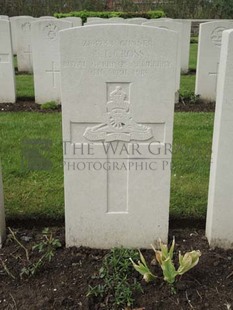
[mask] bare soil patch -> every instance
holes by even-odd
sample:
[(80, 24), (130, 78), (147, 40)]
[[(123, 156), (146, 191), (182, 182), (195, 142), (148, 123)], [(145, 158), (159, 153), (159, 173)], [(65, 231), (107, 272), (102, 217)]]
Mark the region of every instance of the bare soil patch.
[[(95, 277), (101, 267), (104, 257), (108, 251), (85, 248), (64, 248), (64, 228), (58, 227), (50, 228), (60, 240), (63, 246), (57, 250), (52, 261), (47, 263), (38, 274), (33, 277), (21, 280), (18, 276), (14, 280), (6, 274), (4, 269), (0, 264), (0, 309), (39, 309), (76, 309), (94, 310), (99, 309), (115, 309), (112, 305), (110, 296), (105, 296), (101, 299), (92, 297), (87, 297), (88, 285), (95, 285), (99, 281)], [(142, 284), (144, 293), (136, 295), (134, 308), (149, 310), (164, 309), (212, 309), (233, 309), (233, 250), (224, 251), (220, 249), (213, 250), (209, 248), (203, 229), (193, 229), (170, 229), (170, 241), (172, 236), (176, 236), (176, 255), (180, 249), (183, 252), (198, 248), (202, 253), (199, 264), (180, 279), (176, 285), (176, 294), (172, 294), (168, 285), (163, 282), (161, 275), (158, 281), (153, 284), (145, 284), (135, 270), (135, 275)], [(18, 274), (23, 265), (19, 258), (16, 265), (14, 256), (20, 251), (18, 245), (10, 241), (0, 252), (0, 259), (4, 261), (12, 273)], [(31, 229), (17, 228), (17, 237), (29, 250), (32, 245), (41, 238), (41, 229), (36, 228)], [(149, 263), (153, 257), (153, 250), (144, 250), (143, 253)]]

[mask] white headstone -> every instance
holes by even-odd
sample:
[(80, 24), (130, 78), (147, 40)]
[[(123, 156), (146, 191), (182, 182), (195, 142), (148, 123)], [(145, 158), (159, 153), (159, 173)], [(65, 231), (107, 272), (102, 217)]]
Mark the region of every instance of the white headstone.
[(52, 16), (42, 16), (38, 18), (42, 19), (58, 19), (56, 17)]
[(182, 24), (182, 38), (181, 57), (181, 69), (182, 73), (187, 73), (189, 70), (189, 64), (190, 48), (191, 30), (191, 22), (190, 20), (182, 19), (177, 19), (174, 21), (176, 21)]
[(103, 18), (97, 17), (87, 17), (86, 21), (88, 22), (96, 20), (100, 20)]
[[(175, 20), (172, 18), (164, 17), (162, 17), (158, 19), (162, 20)], [(153, 18), (153, 20), (154, 20), (154, 19)]]
[(82, 26), (82, 19), (79, 17), (67, 17), (62, 19), (66, 21), (72, 22), (73, 27), (77, 27)]
[(126, 23), (128, 24), (127, 20), (122, 18), (101, 18), (103, 19), (99, 19), (88, 21), (84, 24), (86, 25), (90, 25), (107, 24), (121, 24)]
[(142, 25), (144, 23), (150, 20), (146, 19), (147, 18), (129, 18), (126, 20), (128, 24)]
[(125, 19), (121, 17), (112, 17), (108, 19), (112, 21), (118, 21), (116, 22), (121, 21), (125, 21)]
[(195, 94), (200, 96), (203, 99), (214, 101), (216, 100), (216, 92), (219, 60), (221, 47), (222, 31), (233, 28), (233, 21), (215, 21), (201, 24), (199, 33), (198, 54), (197, 66), (196, 79)]
[(1, 166), (0, 169), (0, 247), (1, 249), (4, 242), (6, 235), (6, 227), (5, 218), (4, 203), (3, 188), (2, 177), (1, 170)]
[(9, 20), (9, 17), (6, 15), (0, 15), (0, 19), (7, 20)]
[(174, 94), (176, 71), (177, 36), (175, 32), (157, 28), (134, 25), (96, 25), (77, 28), (60, 32), (61, 40), (61, 77), (64, 156), (66, 234), (66, 246), (89, 246), (95, 248), (110, 248), (117, 246), (148, 248), (150, 244), (159, 239), (167, 241), (170, 186), (170, 164), (173, 127)]
[(233, 248), (233, 163), (233, 138), (232, 140), (233, 132), (233, 62), (233, 30), (228, 30), (223, 32), (223, 38), (222, 45), (219, 68), (219, 76), (217, 90), (217, 96), (215, 117), (214, 128), (210, 177), (208, 204), (207, 217), (206, 234), (211, 247)]
[(2, 19), (1, 21), (0, 19), (0, 43), (1, 41), (0, 48), (0, 86), (1, 84), (0, 91), (0, 103), (14, 103), (16, 99), (15, 82), (15, 77), (13, 61), (12, 46), (11, 42), (10, 27), (10, 22), (6, 20)]
[(12, 46), (13, 54), (16, 55), (17, 55), (17, 31), (16, 22), (15, 22), (18, 17), (19, 16), (13, 16), (15, 17), (10, 17), (11, 30)]
[(32, 62), (32, 56), (31, 35), (31, 25), (35, 20), (37, 20), (32, 17), (27, 17), (21, 16), (15, 19), (15, 20), (17, 32), (16, 37), (17, 35), (17, 56), (18, 70), (21, 72), (31, 72), (33, 71)]
[(177, 62), (176, 81), (176, 86), (175, 90), (176, 96), (176, 100), (174, 101), (178, 102), (179, 100), (180, 79), (181, 77), (181, 58), (182, 38), (182, 24), (169, 19), (170, 20), (162, 19), (164, 20), (158, 19), (154, 19), (152, 20), (147, 22), (142, 25), (146, 26), (150, 26), (157, 27), (169, 30), (175, 31), (178, 35), (179, 40), (178, 41), (178, 45)]
[(51, 101), (55, 101), (56, 103), (60, 103), (60, 66), (59, 43), (59, 31), (65, 29), (72, 27), (72, 23), (64, 20), (58, 19), (54, 19), (48, 20), (42, 19), (32, 23), (32, 47), (33, 61), (34, 79), (35, 99), (36, 103), (41, 104)]

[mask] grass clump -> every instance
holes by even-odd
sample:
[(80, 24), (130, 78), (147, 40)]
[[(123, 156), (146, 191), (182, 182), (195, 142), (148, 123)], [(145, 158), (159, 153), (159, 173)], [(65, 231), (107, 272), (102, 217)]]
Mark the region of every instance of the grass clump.
[(113, 305), (115, 309), (130, 307), (132, 307), (134, 303), (134, 294), (138, 292), (142, 292), (142, 288), (140, 284), (136, 280), (134, 276), (134, 269), (129, 258), (133, 259), (138, 260), (139, 258), (137, 251), (128, 249), (120, 248), (114, 248), (105, 256), (102, 267), (100, 268), (99, 273), (96, 278), (98, 280), (98, 284), (94, 286), (89, 286), (88, 294), (87, 295), (103, 300), (108, 296), (108, 300), (109, 304)]
[(192, 44), (198, 44), (198, 36), (193, 36), (195, 37), (191, 37), (190, 42)]
[(42, 104), (40, 108), (43, 110), (56, 110), (58, 106), (56, 102), (54, 101), (51, 101), (47, 102), (43, 104)]

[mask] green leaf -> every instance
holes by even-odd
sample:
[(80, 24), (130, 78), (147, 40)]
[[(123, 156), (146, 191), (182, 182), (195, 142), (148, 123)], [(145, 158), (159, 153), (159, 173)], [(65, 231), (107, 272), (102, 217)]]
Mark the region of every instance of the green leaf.
[(176, 270), (175, 269), (174, 264), (172, 262), (170, 257), (168, 257), (163, 263), (161, 266), (162, 270), (163, 270), (164, 280), (171, 284), (175, 282), (175, 278), (177, 274)]
[(180, 253), (179, 256), (179, 263), (180, 265), (177, 271), (179, 275), (182, 275), (189, 270), (198, 264), (200, 256), (201, 256), (201, 253), (198, 249), (197, 251), (187, 252), (183, 257)]
[(172, 261), (173, 257), (175, 244), (175, 238), (173, 237), (172, 245), (171, 246), (169, 251), (169, 255)]
[(145, 260), (145, 259), (140, 250), (139, 249), (139, 253), (141, 261), (146, 268), (147, 266), (147, 269), (149, 269)]

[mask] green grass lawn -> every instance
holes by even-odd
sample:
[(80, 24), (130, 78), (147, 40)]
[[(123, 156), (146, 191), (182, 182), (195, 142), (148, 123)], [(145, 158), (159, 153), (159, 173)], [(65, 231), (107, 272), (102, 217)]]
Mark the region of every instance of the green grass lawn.
[(34, 99), (34, 93), (33, 76), (31, 75), (16, 75), (16, 90), (17, 98), (20, 99)]
[(180, 87), (180, 96), (185, 97), (190, 97), (194, 94), (195, 90), (195, 75), (183, 75), (181, 76)]
[[(6, 211), (7, 218), (37, 218), (41, 217), (53, 219), (62, 218), (64, 214), (63, 173), (62, 150), (61, 113), (42, 114), (38, 113), (0, 113), (0, 157), (2, 162)], [(211, 148), (213, 123), (213, 113), (175, 113), (173, 153), (171, 197), (171, 214), (176, 217), (189, 217), (204, 218), (206, 211)], [(22, 160), (24, 152), (22, 142), (28, 139), (52, 140), (52, 145), (50, 150), (46, 147), (43, 153), (52, 164), (51, 170), (45, 171), (30, 171)], [(16, 75), (17, 89), (17, 98), (34, 99), (33, 79), (32, 75)], [(181, 80), (181, 96), (189, 96), (194, 93), (195, 81), (195, 75), (182, 75)], [(196, 64), (197, 44), (191, 44), (190, 53), (190, 68), (195, 69)]]
[[(1, 113), (0, 131), (1, 151), (0, 155), (2, 161), (5, 197), (6, 213), (8, 218), (13, 218), (22, 216), (23, 218), (40, 217), (46, 217), (52, 219), (62, 218), (64, 211), (62, 153), (61, 113), (42, 114), (38, 113), (20, 113)], [(207, 200), (208, 179), (209, 171), (213, 121), (213, 113), (176, 113), (175, 118), (174, 136), (173, 157), (171, 203), (171, 214), (174, 216), (191, 216), (201, 218), (205, 216)], [(26, 139), (48, 139), (52, 141), (52, 146), (48, 153), (44, 153), (52, 163), (52, 169), (49, 171), (29, 171), (22, 163), (22, 153), (23, 155), (22, 142)]]
[(171, 214), (175, 216), (181, 216), (204, 217), (206, 211), (209, 175), (210, 161), (212, 141), (212, 136), (214, 113), (176, 113), (175, 116), (174, 130), (173, 153), (172, 175), (171, 198)]
[[(17, 98), (20, 99), (24, 98), (25, 99), (34, 99), (34, 93), (33, 76), (31, 75), (16, 75), (16, 76)], [(181, 78), (180, 92), (181, 96), (185, 97), (190, 95), (194, 93), (195, 85), (195, 75), (182, 75)]]
[[(181, 75), (180, 91), (180, 95), (183, 97), (190, 97), (194, 94), (195, 90), (195, 81), (196, 77), (195, 74), (188, 74), (186, 75)], [(197, 50), (198, 44), (195, 43), (190, 45), (190, 56), (189, 67), (192, 71), (196, 69), (197, 59)]]
[(194, 43), (190, 45), (190, 52), (189, 67), (191, 70), (195, 70), (196, 68), (197, 62), (197, 58), (198, 44)]
[[(22, 217), (45, 216), (54, 218), (63, 216), (63, 184), (62, 151), (61, 120), (61, 115), (58, 113), (49, 114), (31, 113), (24, 113), (1, 113), (0, 132), (1, 150), (0, 155), (3, 169), (4, 189), (6, 209), (6, 213), (8, 217), (24, 216)], [(24, 152), (22, 142), (28, 139), (43, 139), (52, 141), (52, 147), (49, 153), (49, 158), (53, 165), (51, 171), (28, 171), (24, 161), (22, 161)]]

